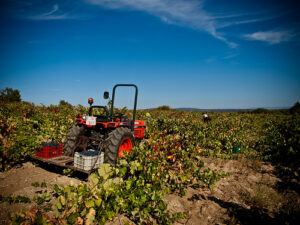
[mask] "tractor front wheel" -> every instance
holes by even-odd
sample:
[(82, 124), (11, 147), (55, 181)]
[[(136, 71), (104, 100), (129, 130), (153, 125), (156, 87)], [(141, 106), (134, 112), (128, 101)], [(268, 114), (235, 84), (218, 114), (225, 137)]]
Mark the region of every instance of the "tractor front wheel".
[(125, 152), (130, 152), (130, 150), (134, 145), (134, 138), (129, 128), (121, 127), (119, 127), (112, 131), (109, 135), (107, 139), (107, 143), (105, 151), (104, 160), (105, 163), (108, 163), (112, 165), (115, 165), (118, 157), (122, 157), (127, 153)]

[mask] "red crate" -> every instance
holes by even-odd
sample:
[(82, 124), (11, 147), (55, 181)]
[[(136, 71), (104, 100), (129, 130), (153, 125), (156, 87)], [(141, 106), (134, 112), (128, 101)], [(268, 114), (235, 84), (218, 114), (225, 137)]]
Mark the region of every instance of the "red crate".
[(63, 148), (63, 147), (61, 144), (57, 146), (50, 146), (52, 147), (44, 146), (43, 146), (41, 150), (37, 149), (35, 152), (35, 154), (37, 157), (46, 158), (51, 158), (55, 157), (62, 156)]

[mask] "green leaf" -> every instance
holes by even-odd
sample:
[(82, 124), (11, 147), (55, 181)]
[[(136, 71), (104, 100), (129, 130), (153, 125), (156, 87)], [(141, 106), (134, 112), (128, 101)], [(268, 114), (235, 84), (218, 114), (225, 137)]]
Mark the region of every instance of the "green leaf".
[(61, 205), (60, 201), (57, 201), (56, 205), (57, 207), (57, 209), (61, 210), (62, 209), (62, 205)]
[(121, 167), (120, 169), (119, 167), (119, 172), (120, 176), (125, 176), (126, 172), (127, 172), (127, 168), (125, 167)]
[(108, 189), (109, 187), (113, 185), (113, 180), (111, 179), (108, 180), (103, 183), (103, 186), (104, 190)]
[(79, 213), (72, 213), (68, 218), (68, 220), (67, 220), (69, 224), (75, 224), (77, 217), (79, 217)]
[(85, 204), (87, 208), (90, 208), (94, 207), (95, 203), (93, 199), (91, 199), (87, 201), (86, 200)]
[(47, 185), (44, 180), (41, 184), (42, 189), (43, 188), (47, 188)]
[(58, 201), (62, 204), (60, 205), (64, 206), (66, 201), (64, 196), (59, 196)]
[(109, 220), (112, 220), (116, 215), (117, 214), (113, 211), (107, 211), (106, 214), (107, 212), (107, 216)]
[(97, 207), (101, 207), (100, 206), (102, 202), (102, 199), (98, 199), (94, 201), (96, 202), (95, 203)]
[(58, 192), (59, 194), (60, 190), (59, 187), (56, 183), (53, 188), (57, 194)]
[(122, 159), (121, 158), (120, 162), (119, 162), (121, 166), (127, 166), (128, 164), (128, 162), (126, 160)]
[(130, 180), (128, 180), (124, 183), (126, 183), (126, 190), (130, 190), (131, 188), (132, 181)]
[(89, 225), (95, 224), (93, 223), (95, 218), (96, 212), (93, 208), (90, 208), (90, 209), (87, 215), (86, 216), (86, 223), (84, 224)]
[(93, 186), (97, 184), (99, 181), (99, 179), (96, 173), (92, 173), (89, 177), (88, 179), (90, 183), (91, 182)]
[(110, 164), (102, 164), (99, 166), (98, 173), (100, 177), (103, 177), (103, 179), (106, 179), (111, 175), (112, 169)]

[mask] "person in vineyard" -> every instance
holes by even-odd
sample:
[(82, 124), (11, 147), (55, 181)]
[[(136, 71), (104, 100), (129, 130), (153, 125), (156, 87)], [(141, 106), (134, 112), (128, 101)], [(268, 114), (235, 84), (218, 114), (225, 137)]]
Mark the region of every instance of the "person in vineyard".
[(208, 113), (209, 112), (205, 112), (203, 115), (203, 119), (205, 123), (206, 122), (207, 123), (210, 119)]
[(151, 117), (150, 113), (148, 111), (146, 114), (146, 118), (150, 119)]

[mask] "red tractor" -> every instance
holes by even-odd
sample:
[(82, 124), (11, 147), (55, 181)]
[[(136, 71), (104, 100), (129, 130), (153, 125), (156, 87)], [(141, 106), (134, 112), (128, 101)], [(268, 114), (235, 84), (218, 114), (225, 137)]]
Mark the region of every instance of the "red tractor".
[[(130, 152), (130, 150), (134, 145), (136, 139), (141, 139), (144, 137), (145, 121), (137, 120), (135, 119), (137, 102), (138, 90), (137, 86), (133, 84), (116, 84), (113, 89), (110, 113), (106, 106), (93, 106), (93, 98), (89, 98), (88, 102), (90, 106), (88, 115), (78, 115), (76, 119), (77, 124), (71, 128), (64, 144), (64, 156), (74, 156), (75, 151), (85, 151), (88, 149), (98, 150), (100, 152), (104, 152), (104, 162), (113, 165), (115, 165), (117, 158), (124, 156), (124, 152)], [(116, 88), (122, 86), (135, 88), (135, 94), (133, 114), (133, 118), (131, 119), (120, 113), (114, 113), (114, 101)], [(105, 114), (97, 115), (93, 115), (93, 109), (102, 109)], [(109, 99), (109, 93), (104, 91), (104, 98)]]

